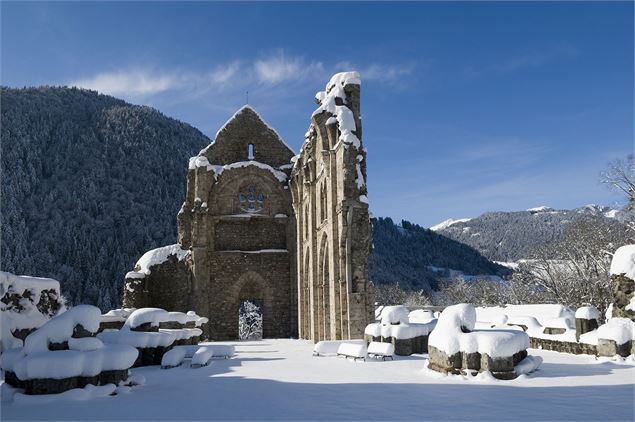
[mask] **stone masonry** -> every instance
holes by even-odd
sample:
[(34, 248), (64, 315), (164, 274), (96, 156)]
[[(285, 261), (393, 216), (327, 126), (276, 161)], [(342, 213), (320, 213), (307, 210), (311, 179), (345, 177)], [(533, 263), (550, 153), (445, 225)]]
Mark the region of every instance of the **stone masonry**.
[(338, 80), (338, 101), (354, 119), (356, 146), (337, 141), (338, 133), (350, 134), (350, 121), (338, 122), (336, 113), (325, 111), (313, 116), (308, 137), (298, 157), (252, 107), (244, 106), (217, 133), (214, 142), (190, 159), (185, 201), (178, 215), (178, 242), (186, 257), (181, 261), (169, 256), (165, 262), (155, 263), (141, 279), (133, 271), (124, 282), (124, 307), (159, 307), (170, 310), (193, 309), (210, 320), (204, 336), (214, 340), (238, 339), (238, 314), (240, 304), (246, 300), (256, 301), (263, 306), (263, 337), (301, 337), (315, 340), (361, 338), (365, 326), (372, 318), (372, 299), (368, 279), (368, 258), (371, 232), (365, 184), (365, 150), (361, 148), (361, 124), (359, 112), (359, 76)]

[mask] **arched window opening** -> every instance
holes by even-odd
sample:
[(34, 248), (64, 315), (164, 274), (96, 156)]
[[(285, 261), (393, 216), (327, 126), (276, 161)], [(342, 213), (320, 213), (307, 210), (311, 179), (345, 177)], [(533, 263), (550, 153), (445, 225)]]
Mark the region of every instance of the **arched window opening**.
[(248, 160), (253, 160), (254, 158), (254, 147), (252, 143), (249, 143), (248, 146)]

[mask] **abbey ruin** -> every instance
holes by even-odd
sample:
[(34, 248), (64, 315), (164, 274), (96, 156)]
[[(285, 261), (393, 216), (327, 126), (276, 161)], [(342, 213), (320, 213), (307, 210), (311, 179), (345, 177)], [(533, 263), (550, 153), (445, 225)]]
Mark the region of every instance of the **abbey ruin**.
[(366, 151), (361, 143), (360, 82), (357, 72), (337, 73), (315, 97), (319, 107), (314, 112), (299, 155), (295, 154), (253, 108), (244, 106), (219, 130), (213, 142), (190, 160), (185, 201), (178, 215), (178, 244), (147, 252), (124, 280), (124, 307), (158, 307), (175, 311), (195, 310), (198, 314), (210, 318), (207, 335), (214, 340), (236, 339), (238, 335), (238, 311), (240, 304), (247, 300), (259, 303), (263, 314), (263, 338), (297, 337), (314, 340), (362, 338), (365, 326), (373, 319), (373, 291), (368, 279), (368, 257), (371, 245), (371, 233), (366, 186)]

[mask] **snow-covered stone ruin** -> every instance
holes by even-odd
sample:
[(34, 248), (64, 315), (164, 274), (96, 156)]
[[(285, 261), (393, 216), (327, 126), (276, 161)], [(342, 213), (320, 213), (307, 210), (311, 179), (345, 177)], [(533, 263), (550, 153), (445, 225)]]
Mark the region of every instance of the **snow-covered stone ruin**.
[(488, 371), (497, 379), (512, 379), (525, 372), (534, 370), (541, 364), (538, 358), (528, 357), (529, 338), (527, 334), (521, 331), (494, 329), (475, 329), (476, 321), (476, 309), (470, 304), (460, 304), (447, 307), (441, 314), (435, 328), (430, 335), (428, 346), (429, 363), (428, 368), (439, 372), (456, 374)]
[(64, 311), (65, 307), (64, 301), (60, 293), (60, 284), (56, 279), (19, 276), (6, 272), (0, 272), (0, 352), (9, 349), (22, 346), (25, 339), (28, 335), (44, 324), (51, 318)]

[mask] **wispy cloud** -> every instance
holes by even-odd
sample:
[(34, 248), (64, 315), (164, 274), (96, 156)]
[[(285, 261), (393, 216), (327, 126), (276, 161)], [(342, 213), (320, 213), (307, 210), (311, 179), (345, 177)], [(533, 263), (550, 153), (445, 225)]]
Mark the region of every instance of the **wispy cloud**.
[(269, 90), (271, 87), (309, 81), (322, 84), (334, 73), (340, 71), (357, 70), (361, 73), (363, 81), (372, 81), (382, 83), (392, 83), (401, 82), (411, 76), (416, 66), (412, 63), (386, 65), (377, 63), (356, 64), (348, 61), (327, 65), (321, 61), (307, 59), (306, 57), (286, 54), (283, 50), (277, 50), (267, 55), (263, 55), (253, 60), (233, 61), (219, 64), (214, 68), (195, 71), (174, 69), (165, 70), (149, 67), (133, 66), (113, 71), (101, 72), (94, 75), (79, 78), (69, 81), (67, 85), (96, 90), (103, 93), (139, 101), (170, 91), (175, 91), (175, 96), (191, 99), (211, 92), (232, 89), (242, 90), (247, 87)]
[(253, 64), (253, 70), (258, 81), (266, 83), (275, 84), (287, 81), (297, 81), (304, 80), (308, 78), (318, 78), (325, 74), (325, 69), (323, 63), (318, 61), (308, 61), (301, 57), (288, 57), (282, 51), (278, 51), (269, 57), (257, 60)]
[(388, 65), (374, 63), (364, 66), (360, 66), (348, 61), (338, 62), (334, 67), (334, 71), (358, 70), (363, 80), (383, 82), (395, 82), (412, 74), (415, 69), (415, 65), (412, 63), (408, 63)]
[(118, 96), (140, 97), (153, 95), (164, 92), (175, 87), (178, 82), (178, 78), (174, 74), (155, 72), (145, 69), (130, 69), (111, 72), (105, 72), (97, 74), (91, 77), (71, 81), (68, 85), (81, 87), (98, 91), (102, 93)]

